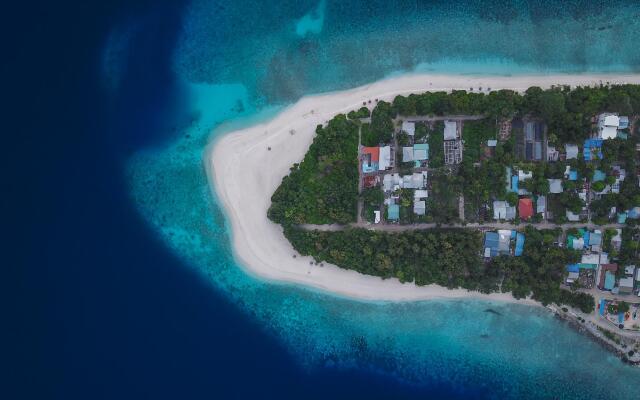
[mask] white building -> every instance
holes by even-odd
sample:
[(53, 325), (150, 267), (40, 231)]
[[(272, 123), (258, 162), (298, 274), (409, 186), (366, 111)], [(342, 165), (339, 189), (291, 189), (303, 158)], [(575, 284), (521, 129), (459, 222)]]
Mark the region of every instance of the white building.
[(620, 125), (620, 120), (618, 116), (614, 114), (608, 113), (603, 113), (598, 116), (598, 137), (602, 139), (613, 139), (617, 137), (617, 131)]
[(402, 124), (402, 128), (401, 128), (406, 134), (410, 136), (414, 136), (415, 134), (415, 123), (413, 122), (404, 121)]
[(383, 171), (391, 167), (391, 150), (390, 146), (383, 146), (385, 147), (380, 147), (379, 160), (379, 171)]
[(444, 140), (455, 140), (458, 138), (457, 135), (457, 123), (454, 121), (445, 121), (444, 124)]

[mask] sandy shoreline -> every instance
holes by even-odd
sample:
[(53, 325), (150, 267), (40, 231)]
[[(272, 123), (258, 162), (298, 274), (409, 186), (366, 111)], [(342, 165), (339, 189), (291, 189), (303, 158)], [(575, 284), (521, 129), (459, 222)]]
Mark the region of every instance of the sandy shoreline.
[(380, 81), (350, 90), (319, 95), (304, 97), (269, 121), (223, 135), (207, 146), (204, 156), (205, 166), (211, 188), (223, 205), (231, 225), (233, 254), (249, 273), (263, 279), (301, 284), (340, 295), (359, 299), (399, 301), (445, 298), (469, 298), (515, 302), (539, 305), (532, 300), (516, 300), (509, 294), (497, 294), (486, 295), (461, 289), (451, 290), (435, 285), (420, 287), (413, 284), (403, 284), (395, 279), (384, 280), (344, 269), (325, 263), (323, 267), (310, 265), (311, 257), (292, 256), (297, 253), (284, 236), (280, 226), (269, 221), (266, 216), (271, 196), (293, 163), (301, 161), (312, 141), (317, 125), (325, 123), (336, 114), (359, 108), (364, 101), (372, 100), (371, 106), (375, 105), (374, 99), (390, 101), (397, 95), (440, 90), (466, 89), (482, 87), (483, 91), (507, 88), (522, 91), (531, 86), (548, 87), (554, 85), (595, 85), (601, 83), (640, 83), (640, 75), (540, 75), (505, 77), (498, 76), (430, 75), (407, 75)]

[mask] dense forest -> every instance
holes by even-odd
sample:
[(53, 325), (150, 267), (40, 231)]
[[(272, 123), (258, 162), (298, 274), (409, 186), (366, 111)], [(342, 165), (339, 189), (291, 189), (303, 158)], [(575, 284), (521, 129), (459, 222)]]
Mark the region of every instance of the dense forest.
[(352, 269), (362, 273), (387, 278), (395, 277), (403, 282), (414, 282), (418, 285), (435, 284), (449, 288), (463, 288), (484, 293), (511, 292), (517, 299), (530, 296), (544, 304), (554, 303), (565, 304), (579, 308), (585, 312), (593, 312), (594, 302), (593, 297), (586, 294), (560, 289), (565, 273), (565, 265), (579, 260), (579, 252), (558, 247), (552, 244), (560, 232), (548, 230), (537, 230), (529, 226), (525, 229), (526, 240), (523, 257), (499, 256), (486, 263), (482, 260), (482, 233), (476, 230), (456, 229), (413, 230), (397, 233), (390, 233), (360, 229), (349, 229), (334, 232), (308, 231), (293, 227), (285, 227), (285, 235), (301, 255), (312, 255), (317, 262), (326, 261), (347, 269)]
[(358, 123), (348, 119), (343, 115), (337, 115), (324, 127), (319, 125), (316, 130), (316, 135), (303, 161), (292, 166), (290, 174), (284, 178), (281, 184), (271, 198), (272, 203), (267, 215), (272, 221), (283, 224), (308, 224), (347, 223), (356, 221), (358, 189)]

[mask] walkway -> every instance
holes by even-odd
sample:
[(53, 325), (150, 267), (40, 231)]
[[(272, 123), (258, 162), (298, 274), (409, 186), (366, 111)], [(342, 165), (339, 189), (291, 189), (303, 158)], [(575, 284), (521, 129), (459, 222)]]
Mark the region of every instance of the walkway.
[(615, 224), (597, 225), (593, 223), (579, 224), (581, 223), (568, 223), (560, 225), (547, 222), (526, 224), (526, 223), (517, 224), (497, 222), (480, 224), (474, 223), (460, 224), (462, 223), (448, 224), (422, 223), (406, 225), (394, 224), (373, 224), (366, 222), (359, 222), (346, 225), (335, 224), (323, 225), (304, 224), (299, 226), (305, 230), (332, 231), (340, 231), (349, 228), (363, 228), (376, 231), (397, 232), (415, 230), (420, 230), (440, 228), (462, 228), (483, 230), (494, 230), (498, 229), (515, 230), (520, 229), (528, 225), (530, 225), (538, 229), (551, 229), (560, 228), (564, 231), (573, 228), (601, 229), (618, 228), (622, 228), (626, 226), (625, 224)]

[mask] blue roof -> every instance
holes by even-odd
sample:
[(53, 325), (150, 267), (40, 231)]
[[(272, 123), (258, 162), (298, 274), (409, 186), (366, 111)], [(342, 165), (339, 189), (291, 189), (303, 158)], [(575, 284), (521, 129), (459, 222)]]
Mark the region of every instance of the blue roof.
[(584, 246), (586, 247), (590, 245), (590, 233), (589, 231), (585, 231), (583, 232)]
[(623, 324), (624, 322), (624, 313), (620, 312), (619, 311), (618, 318), (618, 322), (619, 324)]
[(609, 271), (606, 271), (605, 276), (604, 290), (612, 290), (615, 284), (615, 275)]
[(600, 302), (600, 307), (599, 312), (601, 316), (604, 316), (605, 307), (606, 303), (606, 301), (605, 299), (601, 299)]
[(603, 181), (606, 179), (606, 175), (603, 171), (596, 169), (594, 172), (593, 178), (592, 181), (594, 182)]
[(578, 174), (576, 170), (571, 170), (569, 173), (569, 180), (572, 181), (576, 181), (578, 177)]
[(568, 272), (579, 272), (579, 265), (577, 264), (570, 264), (566, 266), (567, 273)]
[(399, 205), (395, 204), (392, 204), (388, 206), (388, 219), (393, 220), (398, 220), (399, 218)]
[(628, 211), (627, 216), (629, 218), (634, 219), (638, 219), (640, 216), (640, 208), (638, 207), (634, 207)]
[(599, 233), (592, 233), (591, 232), (590, 237), (589, 245), (601, 245), (602, 243), (602, 235)]
[(499, 236), (497, 232), (486, 232), (485, 235), (485, 243), (484, 247), (486, 248), (490, 248), (492, 256), (494, 255), (494, 250), (497, 254), (499, 246)]
[(518, 187), (518, 176), (515, 175), (511, 177), (511, 191), (514, 192), (518, 192), (519, 188)]
[(514, 255), (516, 256), (520, 256), (522, 255), (525, 241), (525, 235), (521, 233), (517, 233), (516, 238), (515, 250)]

